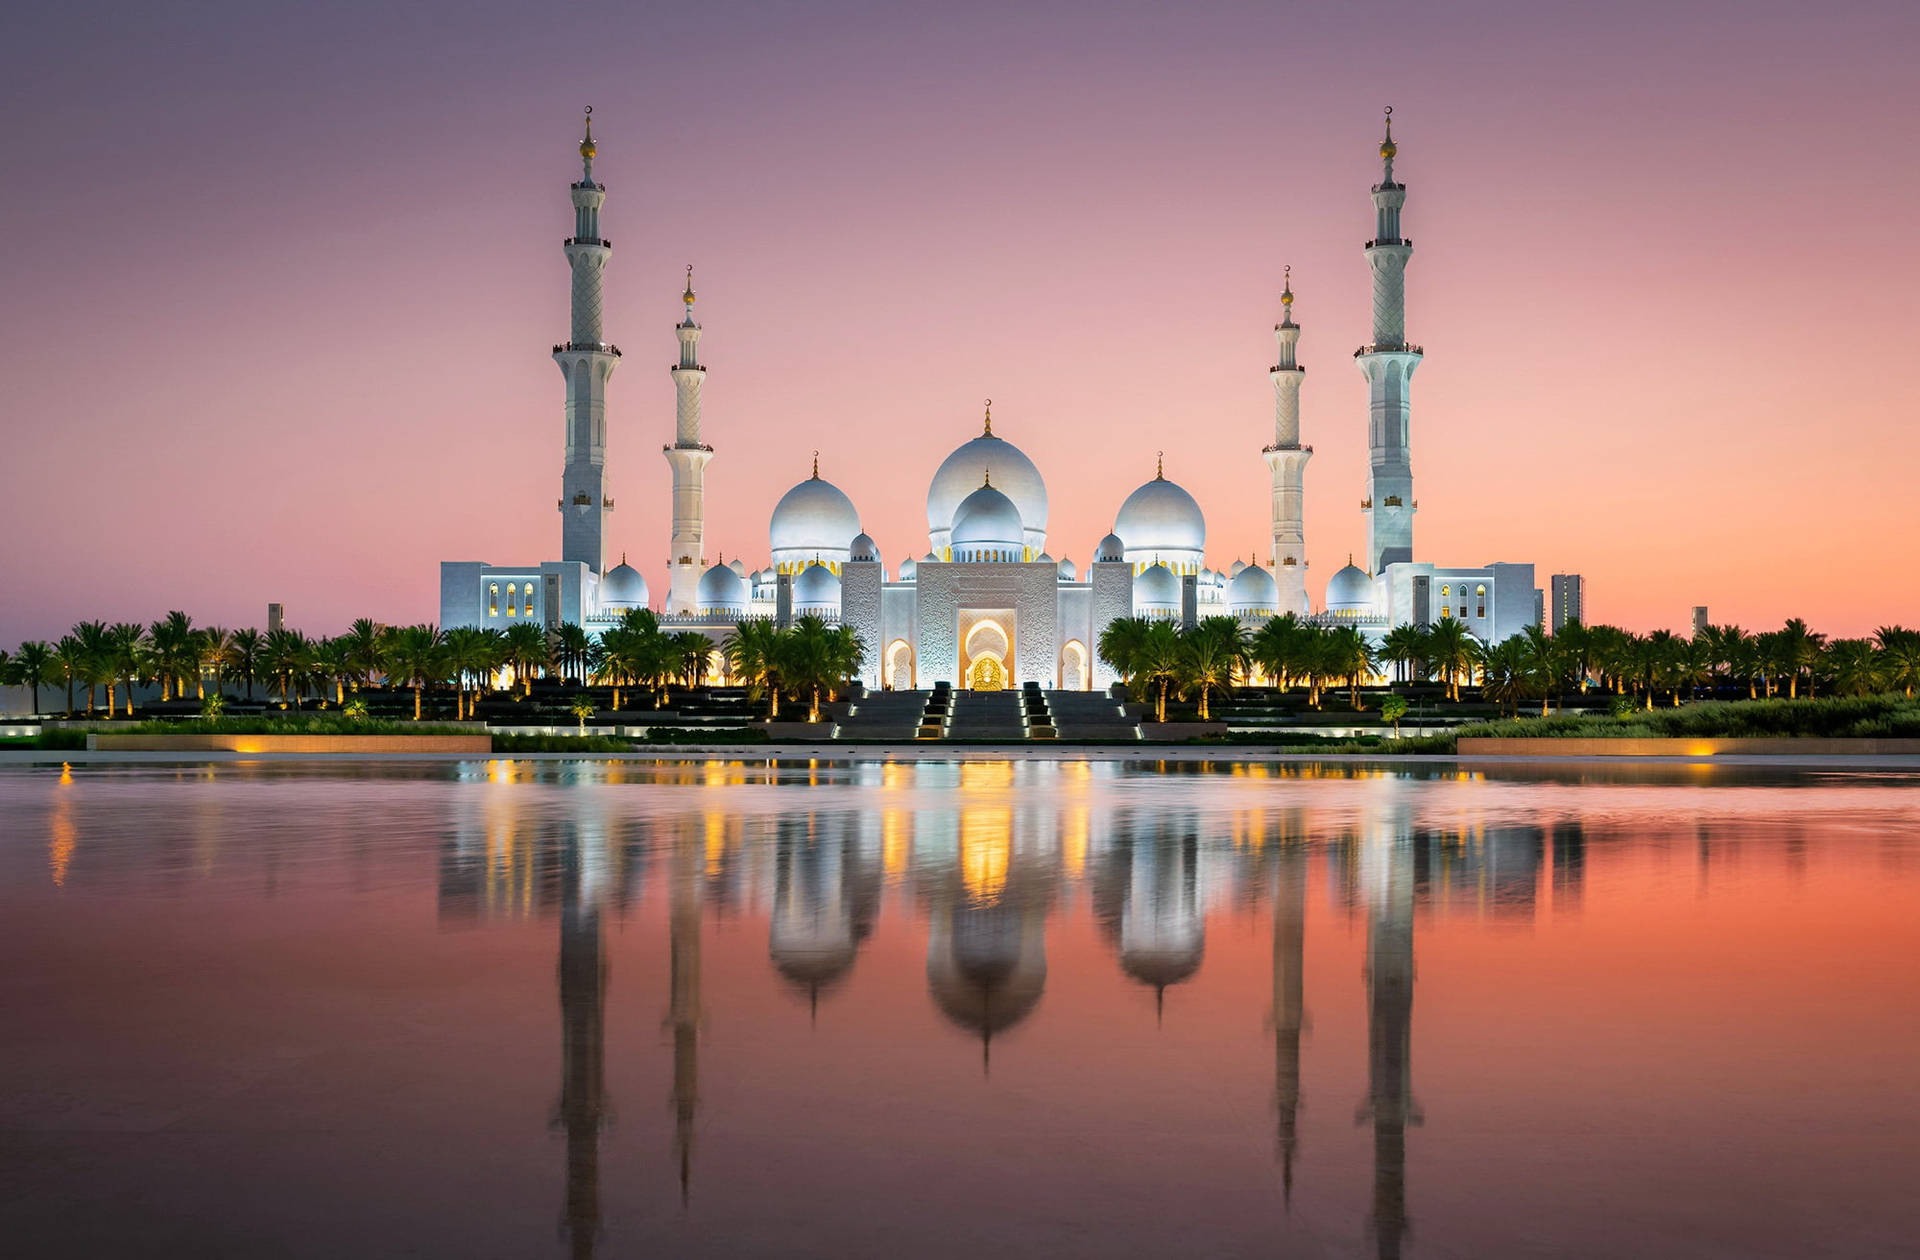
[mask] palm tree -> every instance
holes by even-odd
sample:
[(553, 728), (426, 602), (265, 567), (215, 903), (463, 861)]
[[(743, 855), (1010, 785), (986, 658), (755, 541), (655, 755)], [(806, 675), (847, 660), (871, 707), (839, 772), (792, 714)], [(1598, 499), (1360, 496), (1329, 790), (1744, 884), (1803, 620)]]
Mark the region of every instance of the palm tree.
[(232, 632), (228, 639), (221, 666), (223, 677), (237, 677), (245, 682), (247, 702), (253, 701), (255, 680), (265, 669), (266, 652), (264, 638), (257, 629), (246, 628)]
[(515, 680), (523, 686), (523, 695), (530, 695), (532, 679), (536, 670), (544, 668), (551, 658), (545, 628), (533, 623), (521, 622), (508, 627), (504, 634), (507, 662), (513, 666)]
[(778, 705), (776, 646), (778, 634), (771, 622), (763, 620), (738, 622), (722, 644), (732, 675), (746, 682), (750, 700), (757, 700), (765, 689), (773, 691), (770, 717), (777, 717)]
[(703, 684), (713, 648), (712, 641), (698, 631), (684, 631), (669, 636), (678, 664), (677, 672), (689, 689), (697, 688)]
[(1808, 690), (1811, 697), (1813, 689), (1812, 675), (1819, 662), (1827, 636), (1811, 631), (1804, 619), (1792, 618), (1787, 621), (1780, 632), (1783, 663), (1787, 666), (1789, 686), (1789, 698), (1797, 698), (1799, 678), (1803, 672), (1808, 676)]
[(73, 634), (61, 637), (55, 647), (54, 665), (63, 678), (66, 688), (66, 699), (65, 716), (71, 720), (74, 712), (74, 686), (82, 671), (84, 653), (79, 641)]
[(421, 721), (424, 689), (445, 676), (446, 662), (441, 632), (433, 625), (417, 625), (396, 629), (386, 637), (382, 668), (389, 685), (408, 686), (413, 689), (414, 709), (413, 720)]
[[(134, 709), (134, 692), (137, 681), (150, 670), (151, 649), (146, 628), (138, 623), (117, 623), (109, 629), (110, 655), (114, 677), (125, 680), (126, 715), (131, 719)], [(109, 683), (109, 714), (113, 709), (112, 683)]]
[(1595, 666), (1595, 647), (1591, 631), (1577, 619), (1570, 619), (1552, 634), (1560, 658), (1563, 683), (1570, 679), (1576, 690), (1584, 692), (1589, 684)]
[(1443, 618), (1428, 630), (1429, 663), (1439, 669), (1446, 683), (1448, 696), (1457, 702), (1460, 698), (1460, 681), (1463, 674), (1470, 675), (1475, 659), (1477, 643), (1461, 621), (1451, 618)]
[[(106, 623), (98, 621), (76, 623), (71, 637), (76, 641), (82, 666), (81, 678), (87, 685), (87, 711), (90, 716), (94, 712), (96, 687), (104, 683), (110, 685), (113, 672), (111, 637)], [(112, 706), (109, 702), (108, 716), (112, 717)]]
[(1690, 639), (1677, 639), (1671, 660), (1672, 677), (1676, 687), (1673, 699), (1676, 706), (1680, 703), (1680, 688), (1685, 687), (1689, 700), (1697, 698), (1699, 686), (1713, 682), (1715, 675), (1715, 647), (1711, 639), (1704, 635), (1697, 635)]
[(1297, 667), (1302, 641), (1314, 631), (1301, 623), (1295, 614), (1289, 612), (1270, 619), (1253, 634), (1246, 645), (1249, 658), (1274, 685), (1285, 691), (1299, 671)]
[(1361, 707), (1358, 693), (1362, 678), (1371, 674), (1376, 670), (1377, 663), (1373, 648), (1360, 630), (1350, 626), (1340, 626), (1328, 632), (1326, 645), (1327, 663), (1334, 675), (1347, 679), (1350, 689), (1350, 706), (1357, 711)]
[(1430, 646), (1430, 637), (1424, 627), (1408, 624), (1392, 628), (1385, 636), (1379, 654), (1380, 661), (1394, 666), (1396, 681), (1424, 681)]
[(196, 697), (205, 700), (205, 683), (208, 677), (214, 678), (217, 691), (220, 685), (220, 672), (230, 640), (230, 632), (220, 626), (210, 626), (199, 630), (196, 657), (194, 664), (196, 679)]
[(1383, 719), (1393, 724), (1395, 738), (1399, 737), (1401, 720), (1407, 715), (1409, 703), (1406, 697), (1398, 694), (1390, 694), (1383, 699), (1380, 712)]
[(831, 631), (830, 656), (836, 681), (833, 691), (836, 699), (842, 685), (860, 673), (867, 654), (867, 645), (856, 629), (849, 624), (841, 623)]
[(1532, 694), (1534, 685), (1530, 670), (1530, 649), (1524, 635), (1515, 635), (1487, 648), (1482, 655), (1482, 694), (1516, 716), (1520, 701)]
[(819, 722), (820, 690), (836, 680), (837, 653), (832, 641), (832, 633), (821, 618), (810, 614), (798, 618), (783, 636), (780, 654), (786, 681), (798, 691), (806, 691), (810, 697), (808, 722)]
[(305, 682), (312, 665), (312, 643), (303, 632), (284, 629), (268, 631), (263, 644), (263, 664), (265, 669), (278, 680), (282, 706), (290, 702), (297, 709), (305, 687)]
[(586, 674), (585, 666), (590, 652), (592, 641), (584, 629), (575, 623), (566, 622), (560, 625), (553, 633), (554, 655), (564, 674), (584, 681)]
[(1181, 637), (1170, 621), (1155, 620), (1149, 622), (1141, 641), (1134, 667), (1135, 676), (1145, 678), (1156, 690), (1156, 721), (1164, 724), (1168, 689), (1179, 677), (1183, 661)]
[[(1203, 633), (1197, 628), (1181, 637), (1179, 671), (1183, 698), (1198, 698), (1198, 718), (1202, 721), (1210, 720), (1209, 697), (1216, 692), (1224, 695), (1230, 693), (1234, 675), (1240, 664), (1240, 658), (1220, 634)], [(1240, 628), (1233, 618), (1222, 618), (1233, 624), (1235, 631)]]
[(1864, 696), (1879, 691), (1882, 676), (1881, 663), (1876, 654), (1874, 641), (1863, 638), (1835, 640), (1826, 650), (1825, 666), (1837, 693), (1844, 696)]
[(352, 645), (346, 635), (314, 641), (312, 647), (311, 660), (317, 677), (332, 685), (334, 692), (335, 706), (344, 706), (346, 686), (353, 676)]
[(1524, 668), (1532, 689), (1541, 698), (1541, 717), (1547, 715), (1551, 698), (1558, 692), (1564, 674), (1565, 664), (1563, 646), (1536, 624), (1527, 626), (1517, 638), (1522, 639), (1524, 650)]
[(1913, 698), (1916, 686), (1920, 684), (1920, 632), (1894, 625), (1880, 627), (1875, 634), (1888, 686), (1902, 689), (1908, 698)]
[(175, 698), (184, 689), (181, 685), (188, 673), (198, 667), (198, 636), (187, 613), (175, 610), (150, 625), (150, 637), (153, 662), (161, 688), (161, 701), (165, 702)]
[(352, 684), (355, 692), (368, 683), (375, 674), (381, 672), (383, 655), (382, 628), (371, 619), (362, 617), (354, 620), (342, 638), (346, 641), (348, 658), (352, 671)]
[(476, 704), (504, 646), (492, 631), (473, 627), (455, 627), (444, 632), (443, 641), (447, 668), (452, 675), (456, 688), (456, 720), (464, 720), (469, 714), (466, 680), (469, 673), (476, 677), (474, 703)]
[(1151, 623), (1146, 618), (1130, 617), (1115, 619), (1102, 630), (1095, 648), (1101, 660), (1113, 668), (1122, 683), (1132, 690)]
[(44, 641), (28, 641), (22, 643), (10, 664), (9, 672), (17, 684), (31, 688), (34, 714), (40, 713), (40, 688), (55, 671), (54, 648)]

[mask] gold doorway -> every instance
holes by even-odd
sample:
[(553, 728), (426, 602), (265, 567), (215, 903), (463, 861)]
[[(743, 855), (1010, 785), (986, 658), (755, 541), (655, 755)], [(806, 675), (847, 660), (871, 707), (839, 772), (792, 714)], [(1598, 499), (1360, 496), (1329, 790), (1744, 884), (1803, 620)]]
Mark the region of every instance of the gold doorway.
[(975, 660), (972, 667), (969, 686), (972, 690), (985, 692), (1002, 690), (1005, 686), (1005, 675), (1001, 662), (992, 656), (984, 656)]

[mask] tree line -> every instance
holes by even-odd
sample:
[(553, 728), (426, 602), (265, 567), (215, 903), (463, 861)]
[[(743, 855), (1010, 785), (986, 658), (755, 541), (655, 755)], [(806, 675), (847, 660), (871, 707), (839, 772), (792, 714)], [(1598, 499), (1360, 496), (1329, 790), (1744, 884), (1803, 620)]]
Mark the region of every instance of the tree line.
[(1260, 677), (1283, 690), (1302, 687), (1316, 709), (1328, 687), (1345, 687), (1356, 710), (1363, 681), (1380, 678), (1403, 684), (1441, 682), (1448, 698), (1459, 702), (1463, 686), (1479, 686), (1482, 697), (1516, 713), (1521, 702), (1539, 700), (1543, 715), (1553, 699), (1598, 688), (1650, 710), (1659, 698), (1676, 705), (1701, 695), (1744, 690), (1750, 698), (1814, 696), (1816, 692), (1852, 696), (1899, 690), (1911, 697), (1920, 682), (1920, 632), (1895, 625), (1880, 627), (1871, 638), (1830, 639), (1795, 617), (1778, 630), (1754, 634), (1736, 626), (1707, 626), (1690, 638), (1661, 629), (1642, 636), (1615, 626), (1568, 623), (1551, 636), (1537, 625), (1497, 643), (1483, 644), (1458, 620), (1395, 627), (1375, 646), (1355, 627), (1322, 627), (1285, 613), (1250, 632), (1233, 616), (1207, 617), (1185, 631), (1169, 621), (1127, 617), (1108, 624), (1096, 646), (1101, 657), (1136, 692), (1144, 685), (1162, 722), (1170, 693), (1198, 702), (1197, 715), (1209, 718), (1209, 699)]
[[(64, 687), (66, 716), (84, 713), (133, 716), (135, 687), (159, 687), (161, 703), (192, 698), (217, 710), (229, 688), (253, 702), (257, 689), (296, 709), (309, 697), (351, 709), (348, 695), (374, 686), (413, 691), (414, 719), (419, 721), (427, 691), (452, 686), (457, 718), (469, 717), (479, 699), (505, 681), (529, 694), (534, 677), (556, 674), (612, 687), (612, 708), (620, 709), (624, 691), (644, 690), (663, 703), (671, 686), (701, 687), (710, 672), (716, 645), (699, 631), (666, 632), (650, 610), (631, 610), (596, 641), (581, 626), (567, 622), (551, 630), (530, 622), (504, 628), (384, 626), (362, 617), (337, 637), (312, 637), (291, 628), (268, 631), (197, 625), (180, 610), (148, 624), (83, 621), (55, 642), (29, 640), (10, 653), (0, 649), (0, 682), (30, 688), (35, 712), (40, 712), (43, 689)], [(745, 682), (756, 700), (771, 693), (775, 716), (781, 694), (809, 699), (810, 720), (817, 720), (822, 692), (830, 695), (859, 670), (867, 648), (855, 631), (808, 616), (781, 630), (766, 621), (741, 621), (720, 647), (732, 673)]]

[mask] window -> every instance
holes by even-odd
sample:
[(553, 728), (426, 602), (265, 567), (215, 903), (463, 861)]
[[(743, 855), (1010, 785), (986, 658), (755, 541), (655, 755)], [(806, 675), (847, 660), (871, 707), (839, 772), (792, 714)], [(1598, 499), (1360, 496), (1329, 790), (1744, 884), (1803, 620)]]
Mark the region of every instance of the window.
[(1451, 616), (1451, 610), (1450, 606), (1443, 605), (1440, 611), (1442, 619), (1449, 619)]
[(1450, 597), (1450, 585), (1443, 585), (1440, 593), (1443, 599)]
[(496, 617), (499, 615), (499, 584), (495, 582), (489, 584), (488, 615)]
[(534, 611), (533, 606), (534, 585), (529, 582), (524, 585), (523, 592), (523, 615), (532, 616)]

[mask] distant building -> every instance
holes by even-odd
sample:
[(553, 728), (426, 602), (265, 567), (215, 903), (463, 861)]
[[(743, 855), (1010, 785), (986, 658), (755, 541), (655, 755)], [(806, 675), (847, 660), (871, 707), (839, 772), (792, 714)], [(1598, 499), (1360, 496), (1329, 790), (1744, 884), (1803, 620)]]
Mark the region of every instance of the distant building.
[(1551, 631), (1558, 633), (1570, 620), (1586, 624), (1584, 602), (1584, 578), (1577, 574), (1555, 574), (1550, 577)]
[(1539, 626), (1547, 626), (1546, 607), (1546, 593), (1543, 589), (1536, 587), (1533, 593), (1534, 606), (1533, 617), (1533, 624)]
[(1710, 625), (1708, 606), (1694, 606), (1692, 610), (1692, 630), (1694, 635), (1699, 635)]
[(267, 629), (269, 633), (277, 632), (284, 629), (284, 604), (275, 602), (267, 605)]

